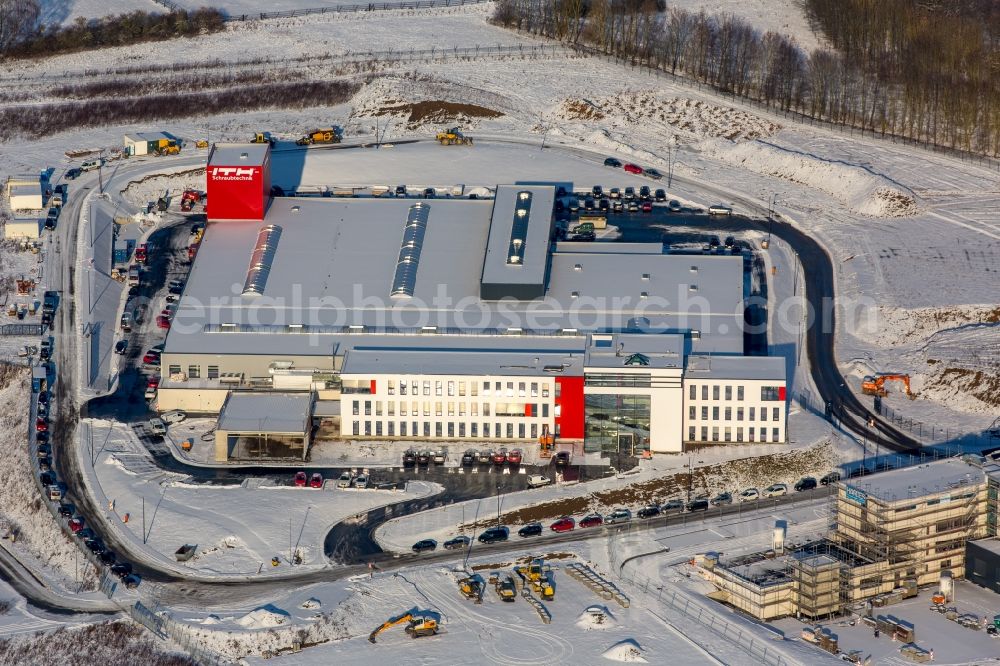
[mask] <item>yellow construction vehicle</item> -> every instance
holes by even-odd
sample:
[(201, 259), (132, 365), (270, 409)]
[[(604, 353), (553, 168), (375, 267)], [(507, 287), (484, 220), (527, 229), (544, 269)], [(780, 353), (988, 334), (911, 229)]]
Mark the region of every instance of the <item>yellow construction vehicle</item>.
[(548, 425), (543, 425), (542, 435), (539, 437), (540, 451), (540, 458), (549, 458), (553, 455), (554, 443), (554, 437), (549, 432)]
[(179, 145), (176, 142), (164, 139), (161, 139), (156, 149), (156, 154), (161, 156), (166, 155), (174, 155), (179, 154), (181, 150)]
[(502, 601), (508, 602), (512, 602), (516, 601), (517, 589), (514, 579), (509, 575), (502, 578), (498, 578), (494, 588)]
[(296, 145), (303, 146), (313, 144), (335, 144), (341, 142), (341, 135), (337, 128), (330, 128), (312, 129), (304, 136), (296, 141)]
[(471, 137), (465, 136), (458, 127), (453, 127), (437, 133), (436, 140), (442, 145), (472, 145), (473, 141)]
[(552, 572), (548, 569), (540, 580), (532, 583), (532, 586), (535, 592), (544, 600), (549, 601), (554, 600), (555, 594), (555, 589), (552, 580)]
[(369, 640), (372, 644), (376, 642), (376, 637), (382, 632), (392, 627), (406, 623), (405, 632), (413, 638), (434, 635), (438, 632), (438, 623), (436, 619), (422, 615), (415, 615), (412, 613), (408, 612), (394, 618), (390, 618), (379, 627), (374, 630), (369, 636)]
[(514, 571), (521, 578), (525, 585), (530, 585), (532, 589), (544, 599), (549, 600), (554, 599), (555, 590), (551, 580), (551, 569), (545, 566), (543, 558), (536, 558), (527, 566), (515, 566)]
[(273, 147), (276, 142), (276, 138), (272, 136), (270, 132), (266, 131), (261, 132), (255, 132), (254, 136), (251, 140), (251, 143), (266, 143)]
[(482, 603), (482, 599), (485, 587), (482, 578), (477, 574), (464, 578), (458, 581), (460, 591), (465, 597), (472, 600), (478, 604)]
[(198, 139), (195, 144), (196, 148), (200, 149), (207, 148), (209, 147), (209, 143), (207, 140), (203, 139)]

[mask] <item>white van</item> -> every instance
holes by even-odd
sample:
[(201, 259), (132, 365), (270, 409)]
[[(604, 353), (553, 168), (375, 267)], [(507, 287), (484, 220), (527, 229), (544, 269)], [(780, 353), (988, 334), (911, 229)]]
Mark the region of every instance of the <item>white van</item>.
[(732, 215), (733, 210), (729, 207), (721, 204), (709, 206), (708, 211), (709, 215)]
[(165, 424), (170, 425), (182, 422), (187, 418), (186, 413), (180, 410), (172, 410), (161, 415), (160, 418)]
[(530, 475), (527, 480), (527, 484), (529, 488), (537, 488), (545, 486), (551, 484), (551, 479), (545, 476), (541, 475)]
[(86, 161), (82, 163), (80, 169), (85, 172), (100, 168), (103, 164), (103, 159), (98, 159), (96, 160)]
[(155, 435), (164, 436), (167, 432), (167, 428), (164, 422), (159, 418), (154, 418), (149, 420), (148, 425), (149, 430)]

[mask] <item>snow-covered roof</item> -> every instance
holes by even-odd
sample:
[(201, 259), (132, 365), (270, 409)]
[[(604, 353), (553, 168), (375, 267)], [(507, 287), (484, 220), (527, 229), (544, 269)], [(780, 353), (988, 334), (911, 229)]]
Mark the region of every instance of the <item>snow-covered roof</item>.
[(585, 365), (587, 369), (632, 368), (639, 370), (643, 368), (671, 368), (680, 370), (683, 366), (685, 342), (683, 335), (660, 334), (662, 335), (622, 334), (608, 335), (596, 334), (591, 337), (586, 353)]
[(580, 349), (569, 347), (563, 350), (535, 349), (521, 345), (508, 347), (450, 347), (428, 348), (356, 347), (346, 353), (341, 375), (369, 375), (387, 373), (396, 374), (435, 375), (543, 376), (582, 375), (583, 355)]
[(219, 416), (218, 429), (225, 432), (270, 433), (307, 433), (310, 426), (312, 397), (310, 393), (233, 392), (228, 397)]
[(209, 166), (234, 166), (247, 165), (262, 166), (269, 151), (269, 143), (218, 143), (213, 144), (208, 162)]
[(1000, 538), (994, 537), (987, 538), (970, 542), (970, 543), (996, 555), (1000, 555)]
[[(209, 224), (166, 343), (166, 353), (330, 354), (351, 326), (387, 330), (431, 328), (477, 332), (508, 329), (548, 332), (636, 329), (667, 333), (698, 329), (702, 335), (691, 344), (694, 351), (742, 353), (742, 261), (739, 257), (557, 252), (552, 255), (548, 289), (544, 300), (483, 301), (479, 292), (494, 202), (481, 200), (421, 200), (426, 220), (410, 298), (391, 299), (404, 232), (414, 199), (279, 198), (271, 205), (265, 221), (229, 221)], [(262, 295), (242, 294), (258, 234), (265, 223), (282, 228)], [(696, 275), (697, 291), (689, 288)]]
[(930, 495), (942, 495), (949, 497), (954, 494), (964, 494), (970, 486), (980, 484), (984, 481), (985, 475), (982, 469), (958, 458), (946, 459), (874, 474), (842, 481), (841, 484), (865, 496), (876, 498), (884, 502), (892, 502), (918, 498)]
[(787, 376), (785, 357), (775, 356), (757, 356), (753, 357), (745, 356), (695, 355), (688, 356), (685, 372), (685, 379), (752, 380), (769, 380), (784, 382)]
[(9, 188), (10, 197), (25, 196), (40, 196), (42, 193), (42, 187), (40, 182), (35, 181), (28, 183), (22, 183), (12, 184)]
[(138, 143), (164, 140), (174, 140), (174, 137), (164, 132), (141, 132), (137, 133), (128, 133), (124, 135), (124, 143)]

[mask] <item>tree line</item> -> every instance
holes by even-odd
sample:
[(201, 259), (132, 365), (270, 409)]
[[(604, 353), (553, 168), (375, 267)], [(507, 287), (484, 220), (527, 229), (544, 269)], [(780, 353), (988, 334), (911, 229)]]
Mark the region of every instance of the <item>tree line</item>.
[[(935, 10), (933, 0), (805, 0), (812, 20), (829, 38), (836, 50), (817, 49), (807, 53), (793, 38), (772, 32), (761, 32), (742, 19), (729, 15), (713, 16), (668, 6), (656, 0), (498, 0), (492, 20), (502, 26), (585, 46), (613, 56), (691, 78), (724, 92), (813, 118), (988, 155), (1000, 155), (1000, 45), (995, 34), (967, 14)], [(977, 0), (960, 0), (974, 5)]]
[(191, 11), (179, 10), (166, 13), (136, 11), (124, 14), (95, 19), (78, 18), (70, 25), (39, 25), (40, 8), (39, 0), (0, 0), (0, 58), (33, 58), (92, 49), (121, 46), (151, 41), (158, 41), (180, 37), (189, 37), (223, 30), (225, 15), (215, 8), (203, 8)]

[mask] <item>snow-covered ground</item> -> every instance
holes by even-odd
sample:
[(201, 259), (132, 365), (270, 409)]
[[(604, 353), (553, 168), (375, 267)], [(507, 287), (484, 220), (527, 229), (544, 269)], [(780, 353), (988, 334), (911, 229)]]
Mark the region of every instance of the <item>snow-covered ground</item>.
[(40, 10), (39, 24), (47, 26), (72, 24), (78, 18), (98, 18), (137, 11), (156, 12), (165, 12), (167, 8), (151, 0), (40, 0)]
[(722, 15), (731, 14), (746, 21), (754, 27), (763, 32), (769, 31), (793, 37), (805, 50), (811, 50), (822, 45), (824, 40), (814, 33), (810, 26), (801, 0), (667, 0), (668, 7), (677, 7), (694, 12), (703, 11), (709, 15)]
[[(105, 518), (134, 544), (162, 563), (186, 571), (214, 575), (256, 575), (263, 565), (263, 573), (286, 573), (291, 551), (302, 558), (301, 567), (319, 568), (329, 565), (323, 550), (323, 541), (331, 527), (341, 521), (384, 505), (440, 493), (438, 484), (417, 481), (409, 482), (405, 491), (337, 489), (331, 479), (323, 489), (297, 488), (291, 485), (291, 472), (277, 483), (263, 478), (232, 485), (191, 484), (186, 476), (160, 471), (130, 428), (113, 422), (88, 420), (82, 423), (80, 447), (83, 457), (94, 456), (93, 492), (98, 504), (105, 507)], [(183, 564), (174, 563), (174, 553), (183, 544), (197, 544), (197, 555)], [(272, 568), (271, 557), (278, 557), (281, 565)]]

